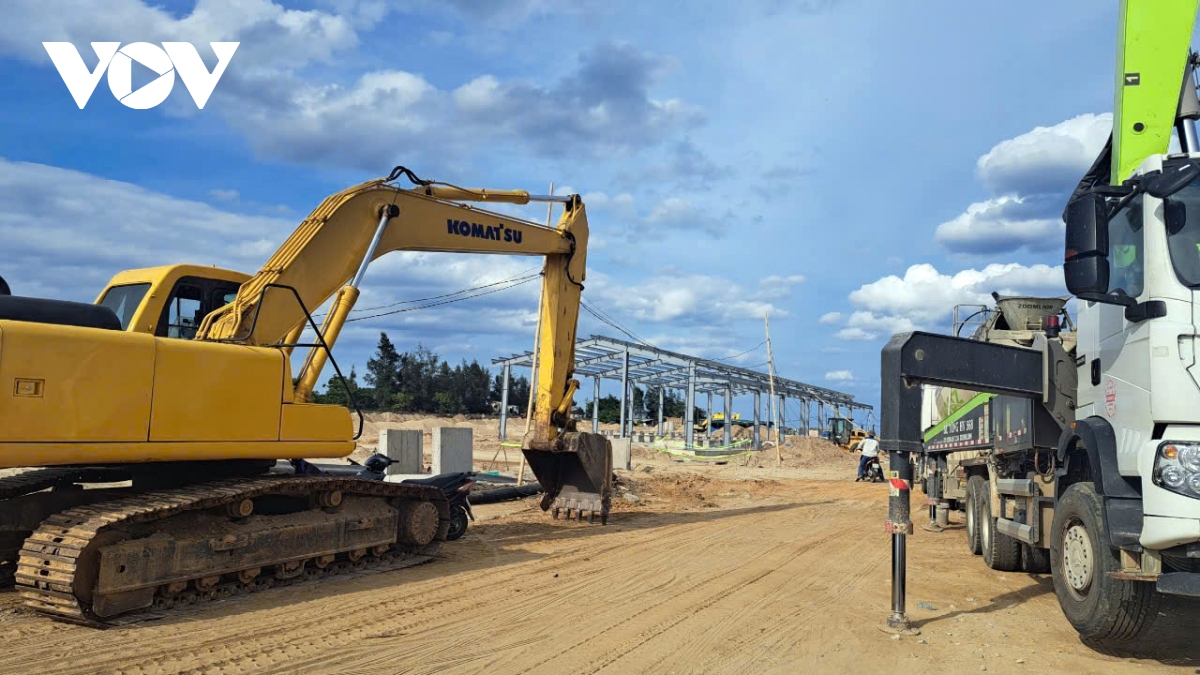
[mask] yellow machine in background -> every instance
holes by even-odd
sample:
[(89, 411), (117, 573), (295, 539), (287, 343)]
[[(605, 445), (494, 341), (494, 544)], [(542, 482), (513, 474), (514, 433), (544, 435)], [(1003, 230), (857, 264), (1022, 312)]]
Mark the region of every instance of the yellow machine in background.
[[(116, 275), (93, 305), (7, 296), (0, 297), (0, 468), (51, 467), (0, 480), (0, 578), (12, 575), (29, 606), (57, 616), (94, 622), (157, 604), (259, 584), (264, 576), (286, 579), (382, 558), (420, 562), (437, 551), (448, 530), (448, 506), (437, 489), (346, 476), (278, 474), (277, 461), (349, 456), (358, 434), (348, 409), (308, 402), (355, 301), (370, 261), (394, 250), (413, 250), (544, 256), (536, 400), (532, 423), (522, 448), (545, 492), (542, 507), (605, 521), (611, 496), (611, 448), (602, 436), (576, 432), (569, 414), (577, 382), (571, 379), (588, 235), (585, 209), (578, 196), (540, 198), (518, 191), (471, 190), (420, 180), (400, 166), (389, 177), (356, 186), (325, 199), (254, 276), (208, 267), (180, 265), (128, 271)], [(472, 207), (462, 202), (523, 203), (558, 200), (566, 207), (557, 227), (550, 228)], [(47, 488), (131, 480), (131, 488), (43, 491)], [(296, 347), (310, 350), (298, 373), (292, 373), (291, 356)], [(334, 299), (321, 327), (313, 322), (310, 311)], [(403, 175), (417, 184), (410, 190), (392, 184)], [(298, 344), (306, 327), (316, 335), (315, 343)]]
[(866, 430), (855, 425), (853, 420), (839, 416), (830, 419), (829, 436), (830, 441), (844, 449), (852, 451), (857, 444), (867, 437)]

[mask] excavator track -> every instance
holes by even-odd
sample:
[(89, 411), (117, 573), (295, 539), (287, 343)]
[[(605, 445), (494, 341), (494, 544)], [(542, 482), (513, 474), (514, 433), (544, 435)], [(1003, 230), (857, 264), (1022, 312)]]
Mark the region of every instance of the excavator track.
[[(0, 477), (0, 502), (24, 496), (55, 487), (72, 484), (86, 477), (89, 471), (76, 468), (36, 468), (12, 475)], [(13, 586), (18, 556), (25, 532), (7, 531), (0, 532), (0, 589)]]
[(437, 488), (344, 477), (276, 476), (230, 479), (131, 495), (65, 510), (49, 517), (23, 542), (15, 576), (17, 588), (27, 607), (57, 619), (101, 627), (127, 622), (129, 615), (148, 610), (168, 610), (264, 589), (280, 583), (313, 579), (379, 565), (400, 567), (429, 560), (439, 551), (451, 523), (448, 502)]

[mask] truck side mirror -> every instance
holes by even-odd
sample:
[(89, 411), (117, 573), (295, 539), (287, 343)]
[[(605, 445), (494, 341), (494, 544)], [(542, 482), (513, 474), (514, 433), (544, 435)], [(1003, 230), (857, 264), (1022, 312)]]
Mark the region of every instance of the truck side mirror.
[(1194, 181), (1200, 174), (1200, 163), (1190, 160), (1181, 165), (1164, 167), (1162, 171), (1146, 178), (1143, 182), (1143, 188), (1147, 194), (1155, 198), (1163, 199), (1175, 194)]
[(1064, 260), (1064, 273), (1066, 285), (1070, 293), (1080, 298), (1104, 302), (1109, 288), (1108, 203), (1101, 194), (1087, 193), (1076, 198), (1068, 205), (1066, 213), (1066, 230)]

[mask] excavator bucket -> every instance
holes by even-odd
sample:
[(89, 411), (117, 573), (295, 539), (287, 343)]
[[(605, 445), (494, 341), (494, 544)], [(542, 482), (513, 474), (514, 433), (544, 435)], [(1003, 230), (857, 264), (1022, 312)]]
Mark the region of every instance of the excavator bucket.
[(566, 432), (561, 436), (562, 443), (553, 451), (522, 449), (525, 457), (543, 489), (542, 510), (551, 510), (556, 519), (566, 511), (566, 517), (581, 521), (586, 517), (589, 522), (595, 522), (597, 516), (602, 524), (606, 524), (611, 502), (612, 480), (612, 450), (610, 441), (602, 435), (583, 432)]

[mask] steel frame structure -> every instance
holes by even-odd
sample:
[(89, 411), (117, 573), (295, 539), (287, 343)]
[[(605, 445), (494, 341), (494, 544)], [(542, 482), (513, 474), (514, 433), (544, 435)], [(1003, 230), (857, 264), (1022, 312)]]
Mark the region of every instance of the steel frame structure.
[[(716, 361), (673, 352), (642, 344), (603, 336), (594, 335), (576, 342), (574, 378), (582, 380), (587, 377), (593, 378), (593, 400), (599, 400), (600, 381), (604, 379), (622, 381), (620, 434), (623, 438), (632, 431), (630, 386), (641, 386), (659, 389), (658, 434), (663, 432), (662, 392), (668, 389), (685, 390), (686, 409), (685, 429), (687, 446), (692, 446), (694, 439), (694, 413), (696, 395), (707, 394), (709, 419), (712, 415), (712, 395), (716, 393), (724, 398), (724, 420), (732, 419), (732, 400), (735, 395), (752, 394), (754, 398), (754, 448), (761, 447), (761, 400), (770, 397), (771, 378), (768, 374)], [(789, 398), (800, 402), (800, 426), (804, 433), (808, 430), (812, 403), (817, 405), (818, 425), (824, 425), (827, 407), (832, 407), (839, 416), (844, 408), (852, 415), (854, 410), (872, 410), (872, 406), (855, 401), (853, 395), (776, 376), (774, 380), (776, 418)], [(509, 384), (513, 367), (533, 367), (532, 351), (503, 358), (492, 359), (492, 363), (502, 367), (502, 399), (500, 409), (500, 438), (506, 437)], [(725, 446), (731, 443), (731, 424), (723, 424)], [(599, 429), (598, 411), (594, 405), (592, 413), (593, 432)], [(780, 426), (775, 418), (772, 425), (778, 430)], [(535, 391), (537, 384), (535, 380), (530, 386)]]

